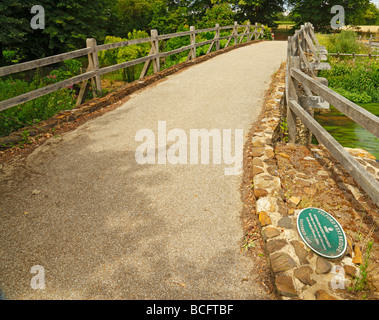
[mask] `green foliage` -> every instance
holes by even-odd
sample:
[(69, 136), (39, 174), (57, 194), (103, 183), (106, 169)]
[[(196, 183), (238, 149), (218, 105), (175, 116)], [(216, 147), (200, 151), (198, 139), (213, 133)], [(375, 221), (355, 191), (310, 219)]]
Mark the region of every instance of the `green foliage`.
[(357, 40), (357, 34), (353, 31), (343, 31), (340, 33), (334, 34), (328, 37), (328, 40), (326, 44), (326, 48), (328, 52), (339, 53), (337, 52), (344, 53), (359, 53), (363, 50), (363, 46), (358, 43)]
[[(50, 94), (0, 112), (0, 136), (5, 136), (16, 130), (29, 125), (34, 124), (51, 117), (60, 111), (72, 109), (75, 105), (76, 99), (76, 91), (73, 85)], [(46, 86), (74, 76), (78, 74), (81, 64), (73, 60), (67, 60), (60, 69), (52, 71), (48, 76), (43, 77), (37, 73), (34, 77), (31, 83), (22, 80), (9, 78), (5, 80), (0, 81), (0, 101), (6, 100), (11, 98)]]
[(240, 0), (233, 2), (234, 8), (237, 9), (236, 14), (236, 20), (242, 21), (249, 20), (253, 22), (257, 22), (269, 25), (269, 26), (273, 27), (277, 26), (275, 22), (278, 14), (284, 11), (286, 0)]
[(272, 29), (267, 26), (264, 26), (264, 39), (268, 40), (272, 40)]
[[(106, 50), (99, 53), (99, 59), (101, 66), (107, 66), (121, 63), (137, 59), (148, 55), (151, 47), (150, 43), (143, 43), (136, 45), (128, 46), (110, 50)], [(128, 33), (128, 38), (126, 39), (110, 36), (106, 37), (105, 42), (107, 44), (125, 41), (135, 39), (145, 38), (149, 36), (146, 32), (134, 30)], [(121, 70), (123, 81), (134, 82), (136, 74), (135, 76), (136, 70), (134, 66)]]
[(201, 20), (198, 24), (198, 28), (212, 28), (218, 23), (225, 26), (229, 25), (233, 25), (234, 23), (235, 14), (232, 9), (228, 3), (224, 3), (220, 4), (217, 4), (212, 7), (208, 8), (205, 13)]
[(161, 34), (165, 34), (174, 33), (184, 29), (184, 28), (188, 28), (188, 9), (185, 7), (179, 7), (176, 9), (168, 12), (166, 5), (162, 3), (161, 7), (157, 2), (154, 8), (153, 16), (148, 26), (152, 29), (156, 29)]
[(379, 9), (374, 3), (370, 3), (367, 9), (363, 15), (362, 20), (362, 24), (365, 25), (379, 25)]
[(335, 88), (334, 90), (338, 93), (340, 94), (351, 101), (352, 101), (358, 104), (366, 104), (372, 102), (372, 97), (365, 92), (350, 91), (340, 88)]
[(281, 133), (283, 141), (287, 142), (289, 141), (289, 137), (288, 128), (287, 119), (285, 119), (281, 121), (279, 125), (281, 130)]
[[(3, 26), (0, 29), (0, 52), (5, 51), (16, 51), (19, 57), (23, 60), (31, 60), (40, 58), (85, 47), (85, 42), (86, 38), (96, 38), (100, 43), (105, 37), (109, 24), (111, 3), (115, 0), (60, 0), (56, 1), (44, 0), (39, 0), (38, 3), (28, 0), (19, 1), (17, 0), (2, 0), (0, 4), (0, 24)], [(34, 14), (31, 14), (31, 8), (37, 4), (43, 6), (45, 10), (45, 30), (33, 30), (29, 24)], [(4, 59), (3, 55), (0, 55), (0, 65), (4, 65), (9, 62)]]
[(135, 29), (138, 30), (143, 30), (147, 31), (148, 26), (153, 17), (154, 11), (162, 5), (163, 1), (157, 0), (153, 1), (149, 0), (119, 0), (115, 2), (114, 8), (116, 17), (116, 20), (119, 25), (117, 28), (117, 35), (121, 37), (127, 37), (127, 33)]
[[(190, 44), (190, 40), (188, 36), (183, 36), (185, 37), (177, 37), (168, 39), (163, 45), (162, 51), (166, 52), (177, 49), (181, 47), (186, 46)], [(171, 55), (167, 57), (163, 60), (163, 67), (166, 68), (170, 67), (176, 64), (186, 61), (187, 56), (189, 51), (188, 50), (174, 55)], [(188, 28), (183, 28), (183, 29), (179, 31), (187, 31), (190, 29)]]
[(9, 54), (3, 52), (6, 51), (15, 51), (18, 47), (22, 46), (26, 46), (26, 41), (29, 23), (26, 14), (26, 9), (29, 8), (29, 12), (32, 6), (30, 1), (12, 0), (2, 0), (0, 3), (0, 25), (2, 26), (0, 29), (0, 54), (0, 67), (9, 63)]
[(355, 63), (352, 58), (339, 59), (337, 58), (331, 58), (330, 62), (332, 69), (329, 71), (322, 71), (319, 76), (326, 77), (329, 81), (329, 87), (344, 96), (348, 99), (356, 103), (362, 103), (379, 102), (379, 62), (377, 59), (361, 58), (356, 58)]

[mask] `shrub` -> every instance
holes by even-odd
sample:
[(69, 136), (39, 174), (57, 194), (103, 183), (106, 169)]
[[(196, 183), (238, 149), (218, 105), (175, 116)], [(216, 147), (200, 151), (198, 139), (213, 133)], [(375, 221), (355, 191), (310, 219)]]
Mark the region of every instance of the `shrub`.
[(333, 53), (368, 53), (369, 49), (357, 41), (357, 33), (353, 31), (345, 30), (335, 34), (330, 35), (318, 34), (317, 37), (321, 45), (325, 45), (328, 52)]
[[(102, 66), (108, 66), (118, 64), (129, 61), (137, 59), (148, 55), (150, 50), (150, 43), (144, 43), (136, 45), (128, 46), (115, 49), (101, 51), (99, 54), (99, 61)], [(143, 31), (133, 30), (133, 32), (129, 32), (127, 39), (116, 37), (111, 36), (107, 36), (105, 40), (105, 44), (121, 42), (134, 39), (147, 38), (148, 34)], [(121, 70), (122, 77), (123, 81), (133, 82), (136, 78), (136, 66), (132, 66)]]
[(331, 57), (330, 62), (332, 69), (329, 71), (321, 71), (320, 76), (326, 77), (329, 81), (329, 87), (336, 91), (350, 100), (356, 103), (362, 103), (379, 102), (379, 60), (372, 60), (364, 58), (357, 58), (355, 63), (351, 58), (340, 59)]
[[(53, 116), (60, 111), (72, 109), (76, 103), (76, 90), (74, 86), (70, 86), (28, 102), (0, 112), (0, 136), (5, 136), (23, 127), (34, 124), (47, 119)], [(80, 62), (73, 60), (68, 60), (58, 69), (52, 71), (48, 76), (42, 77), (38, 72), (34, 76), (33, 81), (29, 83), (23, 80), (10, 78), (0, 81), (0, 100), (2, 101), (46, 86), (72, 77), (77, 75), (82, 65)]]

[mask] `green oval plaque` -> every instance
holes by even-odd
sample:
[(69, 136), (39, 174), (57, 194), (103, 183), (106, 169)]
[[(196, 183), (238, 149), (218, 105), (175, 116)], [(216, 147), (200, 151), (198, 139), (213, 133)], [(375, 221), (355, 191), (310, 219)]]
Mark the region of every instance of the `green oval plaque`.
[(333, 259), (341, 257), (345, 252), (347, 245), (346, 236), (341, 226), (336, 219), (326, 212), (317, 208), (307, 208), (300, 212), (297, 218), (297, 225), (298, 231), (303, 241), (316, 253), (326, 258)]

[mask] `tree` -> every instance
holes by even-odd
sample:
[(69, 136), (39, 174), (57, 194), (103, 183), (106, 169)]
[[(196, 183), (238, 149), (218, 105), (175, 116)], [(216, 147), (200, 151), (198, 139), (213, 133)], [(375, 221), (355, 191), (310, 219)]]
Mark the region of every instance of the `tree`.
[(221, 3), (223, 4), (217, 4), (207, 10), (198, 25), (200, 29), (201, 28), (211, 28), (215, 26), (215, 24), (219, 23), (221, 25), (233, 25), (234, 21), (235, 15), (230, 4), (226, 3)]
[(363, 18), (362, 24), (365, 25), (378, 25), (379, 23), (379, 9), (375, 4), (371, 3), (370, 3), (366, 11), (363, 15), (362, 20)]
[(1, 12), (0, 21), (2, 28), (0, 32), (0, 48), (1, 52), (4, 50), (18, 51), (23, 60), (30, 60), (81, 48), (85, 47), (85, 42), (86, 38), (93, 37), (100, 41), (104, 40), (107, 33), (107, 25), (109, 17), (109, 7), (114, 0), (60, 0), (56, 1), (46, 0), (39, 0), (38, 4), (44, 8), (45, 12), (45, 29), (41, 29), (33, 30), (30, 23), (33, 16), (31, 9), (35, 3), (29, 0), (18, 1), (10, 0), (2, 0), (0, 7)]
[(162, 0), (118, 0), (115, 6), (116, 14), (120, 26), (118, 36), (126, 37), (129, 32), (135, 29), (140, 30), (148, 31), (148, 26), (153, 16), (154, 11), (154, 7), (161, 4)]
[(30, 17), (30, 11), (32, 4), (27, 0), (23, 1), (7, 0), (2, 0), (0, 3), (0, 26), (1, 24), (0, 33), (0, 66), (4, 65), (8, 62), (2, 52), (6, 50), (10, 52), (13, 51), (13, 56), (18, 55), (20, 59), (24, 58), (24, 54), (18, 49), (23, 46), (27, 40), (27, 35), (29, 31)]
[(293, 6), (292, 11), (292, 17), (298, 27), (305, 22), (311, 22), (316, 29), (322, 31), (326, 31), (331, 29), (331, 19), (335, 16), (331, 12), (332, 7), (336, 5), (341, 5), (345, 10), (345, 23), (351, 25), (357, 25), (361, 21), (362, 17), (369, 7), (370, 0), (311, 0), (313, 1), (305, 0), (289, 0), (289, 3)]
[(186, 7), (178, 7), (169, 11), (165, 3), (162, 1), (159, 5), (158, 1), (154, 7), (154, 10), (152, 18), (148, 26), (152, 29), (157, 29), (160, 34), (164, 34), (173, 33), (184, 30), (187, 26), (188, 29), (188, 12)]
[(106, 34), (105, 26), (106, 18), (106, 7), (108, 2), (104, 0), (63, 0), (55, 1), (53, 5), (50, 1), (46, 0), (40, 2), (47, 2), (44, 4), (46, 15), (46, 29), (42, 32), (49, 37), (49, 48), (54, 52), (59, 52), (63, 46), (64, 50), (74, 50), (85, 46), (85, 39), (91, 37), (95, 38), (99, 41), (104, 41)]
[(248, 20), (253, 23), (257, 22), (269, 25), (270, 26), (275, 26), (275, 21), (278, 13), (284, 12), (284, 6), (287, 0), (241, 0), (235, 2), (235, 9), (237, 13), (236, 17), (240, 21), (244, 21)]

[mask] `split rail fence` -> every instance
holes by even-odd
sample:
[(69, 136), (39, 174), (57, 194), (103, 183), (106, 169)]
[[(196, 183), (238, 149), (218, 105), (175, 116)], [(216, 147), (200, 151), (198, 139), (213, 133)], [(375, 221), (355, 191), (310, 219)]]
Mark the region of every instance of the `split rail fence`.
[[(264, 26), (260, 24), (250, 25), (250, 23), (243, 25), (239, 25), (236, 21), (233, 26), (220, 26), (218, 23), (214, 28), (200, 29), (196, 30), (192, 25), (188, 31), (170, 34), (159, 35), (157, 30), (151, 30), (151, 36), (146, 38), (136, 39), (120, 42), (108, 44), (98, 45), (95, 39), (91, 38), (86, 40), (87, 47), (82, 49), (36, 60), (0, 68), (0, 77), (30, 70), (62, 62), (66, 60), (78, 58), (87, 55), (89, 64), (86, 72), (77, 76), (71, 78), (0, 102), (0, 111), (5, 110), (78, 83), (82, 83), (77, 103), (77, 105), (82, 103), (88, 80), (91, 81), (94, 89), (94, 94), (96, 97), (96, 91), (101, 94), (102, 90), (101, 81), (101, 76), (115, 71), (133, 66), (141, 63), (145, 63), (139, 79), (141, 79), (147, 75), (151, 62), (153, 65), (153, 72), (156, 73), (160, 71), (160, 59), (162, 58), (189, 50), (187, 60), (196, 59), (196, 48), (205, 45), (210, 44), (207, 54), (211, 52), (214, 46), (216, 51), (220, 50), (220, 41), (225, 39), (228, 40), (225, 47), (228, 47), (234, 38), (234, 44), (241, 43), (246, 36), (248, 42), (254, 40), (264, 37)], [(148, 56), (106, 67), (100, 68), (98, 53), (102, 51), (140, 44), (149, 42), (152, 46)], [(160, 52), (159, 47), (159, 41), (185, 36), (190, 36), (190, 45), (166, 52)], [(205, 32), (215, 32), (215, 36), (213, 39), (196, 43), (196, 34)], [(222, 30), (232, 30), (231, 35), (225, 36), (220, 36)], [(243, 33), (238, 32), (242, 27)]]
[(295, 143), (297, 135), (297, 117), (306, 126), (317, 139), (321, 143), (326, 147), (329, 151), (370, 197), (379, 207), (379, 182), (325, 130), (312, 116), (310, 110), (313, 108), (325, 108), (325, 103), (330, 104), (360, 125), (375, 136), (379, 138), (379, 118), (373, 114), (342, 96), (329, 88), (326, 79), (317, 77), (317, 70), (330, 70), (330, 64), (320, 62), (326, 60), (328, 54), (324, 46), (321, 46), (316, 38), (312, 24), (308, 23), (295, 32), (294, 36), (288, 38), (288, 49), (286, 83), (287, 119), (288, 131), (290, 142)]

